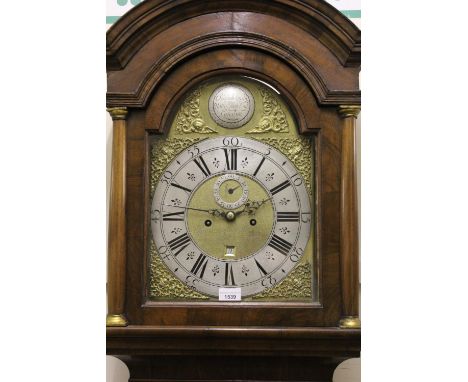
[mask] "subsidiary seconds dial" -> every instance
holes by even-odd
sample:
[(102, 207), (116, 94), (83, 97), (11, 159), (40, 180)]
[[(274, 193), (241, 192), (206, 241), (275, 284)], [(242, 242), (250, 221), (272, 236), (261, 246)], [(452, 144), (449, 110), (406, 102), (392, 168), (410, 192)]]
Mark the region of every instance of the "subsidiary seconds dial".
[(201, 141), (178, 154), (165, 170), (157, 183), (151, 206), (151, 231), (158, 253), (170, 271), (187, 286), (209, 296), (218, 297), (218, 287), (239, 287), (243, 297), (255, 295), (275, 285), (287, 276), (303, 256), (310, 235), (311, 219), (311, 210), (308, 192), (298, 171), (285, 155), (272, 147), (254, 139), (231, 137), (220, 137)]
[(233, 173), (229, 173), (219, 177), (214, 185), (214, 197), (218, 205), (227, 209), (235, 209), (243, 205), (247, 201), (248, 195), (248, 187), (246, 181), (238, 175)]

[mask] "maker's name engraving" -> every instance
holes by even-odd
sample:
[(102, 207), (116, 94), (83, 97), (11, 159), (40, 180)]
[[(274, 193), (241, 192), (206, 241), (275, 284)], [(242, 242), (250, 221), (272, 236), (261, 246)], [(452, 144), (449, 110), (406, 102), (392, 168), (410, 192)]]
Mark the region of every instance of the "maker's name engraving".
[(209, 100), (209, 112), (214, 121), (221, 126), (227, 128), (237, 128), (246, 124), (252, 117), (255, 107), (253, 96), (249, 90), (243, 86), (236, 84), (227, 84), (219, 87), (213, 92)]

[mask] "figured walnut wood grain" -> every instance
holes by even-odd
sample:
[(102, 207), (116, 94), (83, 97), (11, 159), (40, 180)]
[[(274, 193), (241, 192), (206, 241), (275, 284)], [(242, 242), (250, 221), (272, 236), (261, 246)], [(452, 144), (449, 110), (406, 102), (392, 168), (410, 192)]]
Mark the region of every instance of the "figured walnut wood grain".
[(249, 12), (277, 17), (298, 26), (321, 42), (325, 46), (339, 59), (342, 65), (359, 65), (361, 44), (360, 37), (360, 30), (343, 14), (324, 0), (220, 0), (148, 0), (135, 7), (109, 29), (107, 36), (107, 46), (108, 68), (122, 68), (141, 47), (146, 42), (156, 35), (176, 24), (181, 24), (184, 20), (206, 14), (212, 13), (216, 14), (238, 12)]
[[(300, 74), (321, 105), (360, 104), (360, 94), (357, 74), (360, 66), (360, 32), (349, 20), (323, 1), (285, 1), (281, 0), (227, 1), (146, 1), (134, 8), (108, 31), (108, 85), (107, 104), (143, 107), (148, 103), (154, 90), (160, 87), (165, 77), (187, 60), (215, 49), (226, 49), (239, 46), (268, 54), (288, 64), (291, 68)], [(352, 63), (352, 67), (342, 65), (344, 58), (348, 64)], [(348, 52), (347, 59), (341, 54)]]

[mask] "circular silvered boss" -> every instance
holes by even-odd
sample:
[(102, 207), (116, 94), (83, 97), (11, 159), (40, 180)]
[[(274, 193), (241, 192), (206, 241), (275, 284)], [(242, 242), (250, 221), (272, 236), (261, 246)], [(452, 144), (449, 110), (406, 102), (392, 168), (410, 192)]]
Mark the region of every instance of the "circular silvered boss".
[(244, 86), (237, 84), (230, 83), (221, 86), (215, 89), (209, 99), (209, 111), (211, 116), (216, 123), (225, 128), (238, 128), (246, 124), (252, 117), (255, 107), (254, 99), (250, 91)]

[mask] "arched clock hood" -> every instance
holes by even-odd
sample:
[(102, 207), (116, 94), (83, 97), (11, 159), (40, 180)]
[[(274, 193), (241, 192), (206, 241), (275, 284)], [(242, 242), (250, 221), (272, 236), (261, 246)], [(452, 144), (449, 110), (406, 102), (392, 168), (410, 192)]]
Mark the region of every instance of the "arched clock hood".
[(209, 51), (238, 47), (244, 50), (252, 50), (269, 56), (284, 63), (297, 73), (310, 88), (320, 105), (360, 104), (358, 77), (360, 63), (360, 30), (346, 17), (323, 0), (247, 0), (243, 1), (157, 0), (147, 0), (132, 9), (108, 30), (106, 44), (108, 79), (107, 105), (114, 106), (145, 107), (153, 91), (181, 64)]

